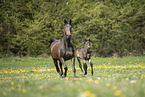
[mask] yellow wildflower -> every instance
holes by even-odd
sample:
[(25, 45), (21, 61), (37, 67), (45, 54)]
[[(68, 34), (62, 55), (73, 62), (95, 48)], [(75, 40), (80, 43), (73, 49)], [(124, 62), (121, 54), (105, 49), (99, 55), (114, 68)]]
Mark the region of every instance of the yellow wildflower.
[(76, 81), (76, 83), (79, 83), (79, 81)]
[(24, 89), (21, 90), (23, 91), (21, 92), (26, 93), (26, 90)]
[(87, 82), (91, 82), (92, 80), (93, 79), (88, 79)]
[(11, 85), (14, 85), (14, 82), (11, 82)]
[(97, 81), (96, 79), (95, 83), (99, 83), (98, 79)]
[(22, 85), (17, 85), (18, 88), (22, 87), (20, 86)]
[(115, 86), (114, 85), (113, 90), (116, 90), (117, 88), (117, 86)]
[(7, 96), (6, 92), (3, 92), (3, 95), (6, 96)]
[(110, 86), (110, 83), (107, 83), (106, 86)]
[(129, 80), (129, 78), (126, 78), (126, 80)]
[(44, 88), (42, 87), (44, 86), (39, 86), (40, 89)]
[(91, 97), (95, 97), (97, 96), (93, 93), (92, 93), (88, 96)]
[(87, 90), (87, 91), (84, 92), (84, 93), (89, 95), (91, 92)]
[(11, 87), (12, 90), (14, 90), (14, 87)]
[(53, 91), (56, 91), (58, 89), (54, 88), (53, 87)]
[(118, 90), (116, 90), (115, 93), (116, 96), (120, 96), (122, 93), (122, 91)]
[(96, 97), (96, 95), (95, 94), (90, 92), (91, 91), (86, 90), (88, 91), (83, 92), (81, 95), (81, 97)]

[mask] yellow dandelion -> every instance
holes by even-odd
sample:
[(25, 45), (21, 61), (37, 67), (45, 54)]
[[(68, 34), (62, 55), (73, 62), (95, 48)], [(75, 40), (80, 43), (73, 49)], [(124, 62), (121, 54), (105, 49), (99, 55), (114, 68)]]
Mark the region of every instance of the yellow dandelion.
[(116, 96), (120, 96), (122, 93), (122, 91), (118, 90), (116, 90), (115, 93)]
[(44, 86), (39, 86), (40, 89), (44, 88), (42, 87)]
[(20, 86), (22, 85), (17, 85), (18, 88), (22, 87)]
[(22, 89), (22, 92), (25, 93), (26, 93), (26, 89)]
[(87, 82), (91, 82), (92, 80), (93, 79), (88, 79)]
[(96, 97), (96, 95), (95, 94), (90, 92), (90, 91), (87, 90), (84, 92), (85, 96), (83, 97)]
[(91, 92), (87, 90), (83, 93), (90, 94)]
[(14, 87), (11, 87), (12, 90), (14, 90)]
[(141, 78), (143, 78), (142, 76)]
[(99, 83), (98, 79), (97, 81), (96, 79), (95, 83)]
[(79, 83), (79, 81), (76, 81), (76, 83)]
[(11, 82), (11, 85), (14, 85), (14, 82)]
[(129, 80), (129, 78), (126, 78), (126, 80)]
[(58, 89), (54, 88), (51, 90), (55, 91)]
[(117, 88), (117, 86), (115, 86), (114, 85), (113, 90), (116, 90)]
[(110, 86), (110, 83), (107, 83), (106, 86)]
[(88, 96), (91, 97), (95, 97), (97, 96), (93, 93), (92, 93)]
[(107, 80), (107, 78), (104, 79)]
[(3, 95), (6, 96), (7, 96), (6, 92), (3, 92)]

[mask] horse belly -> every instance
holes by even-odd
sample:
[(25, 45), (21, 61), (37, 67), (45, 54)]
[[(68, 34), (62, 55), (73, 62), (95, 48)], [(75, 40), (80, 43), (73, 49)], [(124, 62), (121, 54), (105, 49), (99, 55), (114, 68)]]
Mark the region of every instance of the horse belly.
[(83, 59), (83, 49), (78, 49), (76, 53), (76, 56), (79, 58)]
[(68, 51), (68, 53), (67, 51), (64, 57), (65, 60), (68, 60), (74, 57), (74, 56), (73, 52)]
[(52, 58), (57, 59), (59, 59), (60, 55), (59, 46), (59, 44), (55, 43), (51, 46), (51, 51), (50, 51)]

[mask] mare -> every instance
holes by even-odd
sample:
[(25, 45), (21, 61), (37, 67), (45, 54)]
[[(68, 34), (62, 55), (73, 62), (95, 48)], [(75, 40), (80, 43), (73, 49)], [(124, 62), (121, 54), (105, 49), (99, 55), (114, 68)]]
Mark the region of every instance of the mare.
[[(64, 31), (62, 39), (58, 39), (60, 40), (53, 38), (50, 45), (51, 51), (50, 51), (52, 59), (53, 59), (54, 64), (56, 68), (56, 70), (59, 74), (61, 78), (64, 77), (68, 76), (67, 75), (67, 71), (68, 69), (65, 63), (66, 60), (70, 60), (71, 58), (72, 62), (72, 69), (74, 73), (74, 77), (76, 77), (75, 71), (76, 73), (75, 66), (75, 58), (74, 49), (73, 44), (72, 46), (70, 39), (71, 41), (71, 19), (67, 20), (64, 20)], [(65, 72), (63, 74), (62, 64), (63, 64)], [(58, 60), (59, 62), (59, 67), (58, 64)]]
[[(93, 77), (93, 65), (91, 61), (91, 53), (89, 49), (90, 49), (90, 44), (89, 40), (86, 40), (84, 48), (81, 48), (77, 49), (76, 54), (77, 59), (79, 63), (79, 66), (82, 72), (83, 76), (86, 75), (87, 77), (87, 67), (86, 60), (89, 61), (91, 68), (91, 72)], [(81, 65), (80, 59), (82, 59), (84, 64), (83, 65), (85, 73), (85, 75), (82, 68), (82, 63)]]

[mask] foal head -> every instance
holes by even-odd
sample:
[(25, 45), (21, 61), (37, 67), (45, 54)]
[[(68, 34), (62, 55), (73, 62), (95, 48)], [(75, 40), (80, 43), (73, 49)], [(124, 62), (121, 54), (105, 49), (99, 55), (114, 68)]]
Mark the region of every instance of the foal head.
[(65, 24), (64, 28), (64, 32), (67, 37), (67, 39), (70, 39), (71, 37), (71, 19), (67, 20), (64, 20), (64, 26)]
[(86, 49), (90, 49), (90, 42), (89, 41), (91, 40), (86, 40), (85, 45), (85, 46)]

